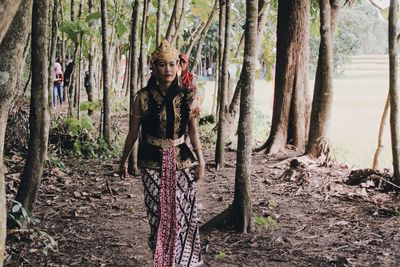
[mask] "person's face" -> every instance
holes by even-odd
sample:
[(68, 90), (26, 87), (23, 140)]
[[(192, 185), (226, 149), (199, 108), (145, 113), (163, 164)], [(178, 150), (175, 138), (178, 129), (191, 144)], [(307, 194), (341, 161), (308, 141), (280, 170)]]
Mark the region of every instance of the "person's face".
[(187, 70), (188, 66), (187, 62), (185, 60), (181, 59), (180, 60), (180, 65), (182, 69), (182, 71), (183, 71)]
[(177, 61), (173, 60), (174, 61), (158, 60), (156, 63), (156, 74), (160, 83), (169, 83), (173, 82), (176, 76), (178, 67)]

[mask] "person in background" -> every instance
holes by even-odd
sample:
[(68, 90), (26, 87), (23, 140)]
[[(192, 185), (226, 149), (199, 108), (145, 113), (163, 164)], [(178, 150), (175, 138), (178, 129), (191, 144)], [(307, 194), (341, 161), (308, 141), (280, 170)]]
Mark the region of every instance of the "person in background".
[[(179, 85), (177, 73), (179, 66), (178, 52), (165, 39), (152, 55), (154, 74), (150, 79), (146, 87), (138, 91), (134, 100), (131, 126), (126, 139), (119, 172), (121, 177), (126, 177), (127, 173), (126, 162), (141, 129), (141, 137), (138, 154), (138, 164), (141, 169), (145, 203), (150, 226), (149, 246), (153, 253), (153, 267), (167, 267), (182, 266), (193, 267), (202, 265), (196, 198), (196, 181), (203, 178), (205, 165), (196, 120), (192, 113), (193, 97), (193, 91)], [(184, 141), (184, 135), (187, 129), (193, 149), (191, 150)]]
[(63, 101), (63, 82), (64, 78), (61, 65), (59, 60), (57, 59), (54, 65), (54, 76), (53, 97), (53, 107), (56, 108), (57, 96), (58, 95), (60, 106), (61, 107), (62, 107)]
[(195, 74), (189, 70), (189, 59), (187, 55), (183, 53), (179, 55), (180, 62), (179, 60), (179, 62), (181, 69), (181, 75), (180, 79), (181, 79), (182, 86), (187, 88), (193, 92), (194, 94), (194, 98), (193, 109), (192, 111), (194, 116), (198, 118), (200, 115), (200, 98), (197, 89), (196, 78), (197, 78)]

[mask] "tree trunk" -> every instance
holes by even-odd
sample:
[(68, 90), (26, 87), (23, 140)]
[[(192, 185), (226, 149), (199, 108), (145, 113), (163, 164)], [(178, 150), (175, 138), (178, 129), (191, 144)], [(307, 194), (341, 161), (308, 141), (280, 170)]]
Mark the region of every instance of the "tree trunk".
[[(235, 178), (235, 188), (234, 199), (231, 206), (223, 212), (215, 217), (204, 225), (202, 229), (207, 230), (219, 227), (226, 229), (226, 225), (232, 225), (239, 231), (245, 233), (251, 230), (251, 225), (252, 211), (250, 183), (251, 169), (252, 137), (252, 114), (254, 98), (255, 64), (257, 56), (257, 20), (258, 0), (246, 0), (245, 48), (243, 66), (241, 74), (244, 82), (242, 89), (240, 105), (240, 117), (238, 131), (238, 135), (237, 164)], [(227, 8), (229, 8), (229, 0), (227, 2)]]
[(389, 24), (388, 28), (389, 40), (389, 65), (390, 69), (389, 80), (390, 108), (390, 120), (391, 132), (392, 150), (393, 164), (394, 178), (397, 184), (400, 184), (400, 164), (399, 160), (400, 146), (399, 114), (399, 99), (398, 76), (397, 47), (397, 40), (396, 42), (397, 34), (398, 8), (398, 0), (391, 0), (389, 10)]
[(29, 121), (30, 127), (30, 135), (28, 145), (28, 150), (26, 162), (16, 197), (16, 200), (20, 202), (24, 208), (33, 212), (33, 208), (37, 197), (43, 171), (43, 166), (46, 159), (50, 121), (48, 107), (48, 53), (47, 26), (49, 10), (49, 0), (33, 0), (32, 29), (32, 45), (31, 49), (32, 65), (32, 80), (31, 92), (30, 115)]
[(0, 43), (1, 45), (2, 41), (6, 34), (15, 15), (21, 3), (21, 0), (0, 0)]
[(176, 46), (178, 49), (180, 48), (178, 39), (179, 35), (179, 31), (182, 23), (185, 11), (186, 0), (182, 0), (181, 5), (179, 8), (180, 12), (179, 13), (176, 17), (180, 19), (178, 21), (176, 24), (175, 30), (173, 35), (172, 36), (171, 41), (171, 45), (175, 43), (176, 41)]
[[(138, 85), (138, 68), (139, 50), (140, 48), (138, 32), (139, 32), (139, 20), (140, 0), (135, 0), (133, 7), (132, 17), (131, 42), (131, 61), (130, 90), (130, 101), (129, 124), (129, 128), (133, 127), (132, 123), (133, 119), (133, 105), (136, 93), (139, 90)], [(129, 174), (133, 175), (138, 174), (138, 168), (137, 164), (138, 160), (138, 142), (136, 141), (135, 143), (128, 161), (128, 170)]]
[[(241, 92), (244, 81), (241, 80), (242, 75), (241, 74), (235, 89), (229, 105), (228, 112), (226, 113), (227, 133), (227, 140), (230, 140), (234, 134), (234, 127), (236, 119), (239, 106), (240, 92)], [(258, 11), (259, 9), (258, 22), (256, 50), (257, 56), (259, 50), (263, 35), (263, 30), (265, 26), (270, 9), (271, 2), (259, 1), (258, 5), (259, 3)], [(239, 55), (239, 48), (244, 42), (244, 38), (245, 32), (244, 32), (241, 39), (239, 46), (235, 54), (234, 58), (237, 58)], [(241, 72), (244, 70), (242, 68)]]
[[(222, 62), (220, 79), (221, 79), (218, 97), (219, 97), (218, 127), (217, 136), (215, 156), (215, 160), (217, 169), (224, 166), (224, 158), (225, 154), (224, 147), (225, 149), (226, 131), (225, 118), (227, 98), (228, 77), (229, 57), (229, 53), (230, 16), (230, 0), (220, 0), (220, 4), (221, 12), (225, 12), (224, 21), (220, 26), (220, 32), (224, 32), (223, 48), (219, 51), (222, 51)], [(224, 16), (221, 14), (220, 18)], [(219, 41), (222, 43), (222, 40)]]
[(52, 96), (53, 98), (54, 76), (54, 65), (56, 58), (57, 36), (57, 32), (58, 24), (57, 24), (59, 0), (54, 0), (53, 3), (52, 17), (51, 28), (51, 40), (49, 58), (49, 78), (48, 85), (49, 83), (48, 90), (48, 99), (49, 107), (53, 107)]
[(378, 139), (378, 144), (374, 155), (372, 167), (373, 170), (378, 170), (379, 168), (379, 157), (384, 146), (383, 143), (383, 137), (385, 130), (386, 126), (387, 116), (389, 112), (390, 102), (390, 93), (387, 97), (383, 113), (381, 119), (379, 130)]
[(71, 14), (70, 12), (71, 17), (71, 21), (72, 23), (75, 19), (76, 12), (75, 7), (75, 0), (71, 0), (70, 10)]
[[(93, 100), (93, 95), (94, 79), (93, 75), (94, 65), (94, 55), (95, 45), (94, 40), (92, 36), (90, 36), (90, 51), (88, 57), (88, 63), (89, 81), (89, 85), (87, 88), (88, 101), (92, 102)], [(93, 0), (89, 0), (88, 3), (89, 14), (93, 13)], [(90, 117), (93, 113), (93, 110), (89, 109), (88, 110), (88, 114)], [(93, 25), (90, 25), (91, 28), (93, 28)]]
[(176, 21), (179, 16), (180, 18), (180, 14), (178, 14), (178, 10), (182, 7), (182, 1), (184, 0), (175, 0), (174, 8), (173, 9), (170, 19), (165, 38), (171, 43), (173, 36), (176, 32)]
[[(63, 73), (64, 73), (65, 69), (66, 52), (66, 48), (65, 41), (66, 43), (65, 37), (65, 33), (63, 32), (61, 32), (61, 65)], [(61, 23), (65, 22), (64, 21), (64, 13), (63, 6), (61, 3), (60, 7), (60, 11)], [(67, 99), (67, 91), (65, 87), (63, 89), (63, 100), (66, 101)]]
[(28, 38), (31, 28), (30, 28), (32, 16), (32, 0), (24, 0), (18, 9), (9, 27), (9, 29), (5, 35), (0, 45), (0, 72), (0, 266), (3, 266), (5, 251), (6, 229), (6, 218), (7, 214), (6, 209), (5, 178), (5, 168), (3, 164), (4, 146), (5, 134), (9, 109), (12, 103), (18, 78), (22, 72), (22, 67), (24, 59), (23, 55), (24, 51), (24, 47)]
[(77, 98), (76, 96), (77, 101), (76, 102), (77, 119), (80, 120), (80, 105), (81, 101), (80, 97), (81, 93), (81, 87), (82, 81), (81, 83), (82, 73), (82, 48), (83, 50), (82, 43), (83, 39), (83, 35), (81, 32), (79, 42), (79, 54), (78, 67), (77, 76), (78, 74), (77, 84), (76, 89), (77, 87), (76, 94)]
[[(196, 29), (191, 35), (189, 39), (189, 41), (186, 47), (185, 54), (187, 54), (189, 57), (191, 53), (195, 43), (199, 40), (204, 29), (206, 25), (206, 23), (202, 21), (197, 27)], [(210, 15), (211, 16), (212, 12)]]
[(162, 0), (157, 0), (158, 5), (157, 12), (157, 19), (156, 36), (156, 47), (158, 47), (161, 42), (161, 32), (162, 28), (163, 14), (162, 10), (164, 1)]
[(279, 1), (278, 14), (277, 47), (277, 55), (275, 85), (272, 123), (269, 137), (265, 144), (259, 150), (265, 149), (265, 153), (275, 153), (283, 149), (287, 143), (296, 146), (298, 150), (304, 151), (305, 147), (307, 125), (306, 125), (309, 106), (307, 102), (307, 86), (308, 80), (307, 76), (308, 58), (308, 36), (310, 5), (308, 0), (300, 0), (283, 1)]
[(320, 0), (320, 18), (321, 22), (320, 29), (321, 40), (320, 42), (318, 63), (315, 81), (311, 115), (309, 136), (306, 153), (315, 158), (321, 156), (321, 151), (320, 146), (321, 142), (326, 142), (328, 138), (328, 130), (330, 122), (333, 93), (333, 47), (335, 22), (339, 8), (337, 2), (338, 1)]
[[(215, 0), (214, 6), (208, 19), (206, 24), (201, 33), (200, 39), (196, 50), (196, 55), (192, 65), (191, 66), (191, 71), (194, 71), (197, 67), (199, 60), (200, 62), (201, 57), (201, 53), (205, 38), (207, 34), (214, 19), (218, 6), (218, 0)], [(187, 50), (186, 53), (189, 56), (191, 52), (191, 50)]]
[(108, 45), (108, 40), (107, 25), (108, 21), (107, 16), (107, 0), (101, 0), (101, 11), (102, 33), (102, 45), (103, 53), (102, 64), (103, 86), (103, 136), (106, 143), (111, 147), (110, 124), (110, 113), (109, 92), (109, 71), (108, 64), (109, 66), (108, 50), (109, 52)]
[(251, 203), (251, 190), (250, 186), (251, 168), (252, 140), (252, 115), (254, 99), (255, 67), (255, 63), (257, 59), (257, 23), (258, 1), (254, 0), (247, 0), (246, 10), (247, 10), (246, 20), (244, 58), (243, 65), (242, 80), (245, 81), (242, 88), (240, 106), (240, 110), (238, 130), (237, 163), (235, 179), (235, 190), (234, 199), (232, 205), (232, 209), (236, 214), (235, 218), (238, 230), (245, 233), (251, 229), (252, 206)]
[(148, 8), (149, 0), (144, 0), (143, 13), (142, 17), (141, 34), (140, 51), (139, 66), (140, 84), (142, 88), (146, 86), (147, 82), (146, 77), (146, 72), (145, 72), (147, 64), (146, 42), (147, 22)]

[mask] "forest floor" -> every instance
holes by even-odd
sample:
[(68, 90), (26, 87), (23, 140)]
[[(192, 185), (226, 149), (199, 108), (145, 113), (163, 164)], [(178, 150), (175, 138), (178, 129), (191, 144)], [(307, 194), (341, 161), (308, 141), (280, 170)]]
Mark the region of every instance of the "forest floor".
[[(284, 159), (294, 155), (288, 154), (268, 157), (261, 154), (254, 154), (252, 162), (251, 189), (256, 231), (248, 234), (239, 234), (232, 231), (214, 231), (201, 234), (205, 266), (400, 266), (399, 196), (393, 193), (382, 193), (367, 183), (351, 186), (344, 183), (351, 171), (346, 165), (338, 164), (330, 168), (310, 166), (301, 175), (293, 176), (293, 180), (279, 179), (289, 167)], [(9, 233), (7, 243), (8, 259), (7, 266), (151, 266), (151, 253), (147, 246), (148, 225), (143, 200), (143, 189), (140, 177), (119, 178), (117, 174), (118, 159), (70, 161), (66, 163), (66, 171), (55, 167), (45, 171), (34, 215), (42, 221), (32, 229), (40, 229), (54, 238), (58, 246), (52, 246), (45, 234), (33, 236), (34, 230), (14, 232)], [(206, 151), (207, 169), (205, 178), (198, 183), (198, 202), (201, 224), (225, 209), (233, 199), (236, 153), (227, 151), (227, 167), (219, 170), (213, 169), (211, 151)], [(7, 178), (8, 192), (18, 182), (18, 174), (9, 174)], [(43, 247), (48, 246), (47, 257)]]

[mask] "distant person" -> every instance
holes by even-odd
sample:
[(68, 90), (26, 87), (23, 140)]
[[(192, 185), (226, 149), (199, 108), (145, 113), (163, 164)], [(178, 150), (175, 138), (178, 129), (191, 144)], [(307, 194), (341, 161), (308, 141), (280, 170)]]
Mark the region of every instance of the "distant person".
[(62, 107), (63, 101), (63, 82), (64, 78), (62, 70), (61, 65), (59, 62), (59, 60), (57, 60), (54, 65), (54, 77), (53, 96), (53, 107), (56, 108), (56, 104), (57, 96), (58, 95), (60, 106), (61, 107)]
[(73, 71), (74, 63), (72, 60), (68, 60), (66, 64), (66, 67), (64, 73), (64, 83), (65, 87), (68, 87), (70, 83), (71, 76)]
[(86, 72), (85, 70), (84, 82), (84, 86), (86, 90), (86, 92), (89, 92), (90, 84), (91, 86), (90, 81), (90, 74), (88, 69)]
[(189, 69), (189, 59), (187, 55), (183, 53), (179, 56), (180, 61), (179, 62), (181, 69), (181, 78), (182, 86), (187, 88), (193, 92), (194, 92), (194, 101), (192, 109), (192, 112), (197, 118), (200, 114), (200, 98), (197, 89), (196, 79), (196, 75), (192, 72)]

